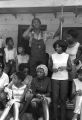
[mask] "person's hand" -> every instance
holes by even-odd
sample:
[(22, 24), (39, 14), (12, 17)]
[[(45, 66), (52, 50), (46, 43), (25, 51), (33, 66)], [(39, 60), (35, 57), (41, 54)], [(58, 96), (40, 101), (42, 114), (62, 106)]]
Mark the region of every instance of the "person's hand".
[(54, 73), (58, 72), (58, 70), (59, 69), (55, 68), (53, 70)]
[(76, 94), (79, 96), (82, 96), (82, 90), (78, 90), (77, 92), (76, 90)]
[(41, 94), (36, 94), (37, 99), (38, 98), (41, 98)]
[(58, 68), (58, 71), (61, 71), (66, 70), (66, 67), (64, 66), (62, 66)]
[(78, 59), (74, 59), (74, 63), (75, 65), (79, 65), (79, 60)]
[(32, 30), (33, 29), (33, 25), (30, 25), (29, 28), (29, 30)]

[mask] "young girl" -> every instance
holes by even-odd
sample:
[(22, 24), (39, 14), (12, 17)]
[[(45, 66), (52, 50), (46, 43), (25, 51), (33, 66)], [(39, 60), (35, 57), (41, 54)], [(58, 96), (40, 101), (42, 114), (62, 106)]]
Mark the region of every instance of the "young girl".
[(26, 85), (21, 82), (24, 80), (24, 76), (23, 73), (19, 72), (17, 72), (14, 80), (6, 89), (5, 87), (5, 92), (8, 92), (10, 100), (9, 101), (7, 104), (5, 109), (1, 117), (0, 116), (0, 120), (4, 120), (8, 114), (10, 109), (11, 109), (12, 105), (14, 105), (15, 115), (14, 119), (17, 120), (19, 120), (19, 109), (25, 95), (26, 89)]
[(73, 119), (71, 120), (77, 120), (78, 115), (81, 113), (82, 99), (82, 67), (78, 70), (77, 74), (78, 72), (78, 78), (73, 80), (73, 95), (75, 95), (76, 99), (75, 107)]
[(25, 50), (21, 45), (19, 48), (18, 46), (18, 50), (17, 61), (17, 66), (19, 67), (20, 64), (24, 65), (28, 63), (29, 61), (29, 55), (27, 54), (25, 54)]
[(10, 75), (14, 72), (16, 71), (16, 60), (17, 52), (15, 48), (14, 47), (14, 43), (12, 38), (11, 37), (7, 37), (9, 38), (6, 38), (6, 48), (4, 48), (4, 53), (5, 53), (4, 57), (5, 65), (5, 69), (4, 69), (6, 73), (8, 73)]
[(66, 111), (66, 102), (68, 91), (68, 71), (71, 70), (71, 64), (70, 60), (69, 55), (65, 53), (67, 47), (66, 42), (62, 40), (59, 40), (55, 42), (53, 46), (55, 51), (51, 56), (50, 61), (50, 62), (49, 66), (52, 72), (53, 72), (52, 77), (52, 95), (53, 99), (54, 113), (54, 120), (57, 120), (57, 112), (58, 100), (60, 99), (61, 115), (61, 120), (65, 120), (66, 118), (65, 119)]

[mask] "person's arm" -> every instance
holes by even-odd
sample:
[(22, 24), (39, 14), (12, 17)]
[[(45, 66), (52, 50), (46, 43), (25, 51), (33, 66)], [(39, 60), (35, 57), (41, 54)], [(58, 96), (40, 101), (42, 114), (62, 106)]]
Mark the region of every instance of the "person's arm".
[(58, 69), (56, 68), (53, 69), (53, 62), (51, 56), (49, 59), (48, 67), (51, 72), (56, 72), (54, 73), (58, 72)]
[(35, 79), (33, 79), (31, 85), (31, 89), (33, 94), (35, 95), (36, 93), (35, 81)]
[(71, 61), (69, 56), (67, 63), (67, 68), (65, 68), (69, 71), (73, 70), (72, 69), (72, 66)]
[(48, 83), (47, 92), (45, 95), (46, 97), (50, 97), (51, 91), (51, 81), (52, 80), (48, 79)]
[(32, 29), (33, 29), (33, 28), (31, 24), (28, 29), (23, 33), (23, 38), (29, 38), (29, 35)]

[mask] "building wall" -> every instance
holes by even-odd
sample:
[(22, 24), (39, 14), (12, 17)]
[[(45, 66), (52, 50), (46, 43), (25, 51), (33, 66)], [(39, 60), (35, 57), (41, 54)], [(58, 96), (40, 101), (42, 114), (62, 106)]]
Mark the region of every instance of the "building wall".
[[(2, 37), (5, 41), (6, 37), (10, 36), (13, 37), (15, 45), (15, 46), (17, 45), (18, 33), (18, 27), (19, 23), (21, 25), (27, 25), (31, 24), (31, 20), (33, 19), (33, 15), (31, 14), (19, 14), (15, 15), (11, 14), (1, 14), (0, 17), (0, 37)], [(36, 17), (39, 17), (42, 23), (43, 24), (47, 24), (47, 30), (53, 32), (55, 32), (57, 29), (59, 25), (59, 23), (60, 13), (58, 13), (55, 19), (55, 15), (53, 14), (36, 14)], [(81, 14), (76, 17), (78, 18), (75, 18), (75, 14), (71, 13), (64, 13), (64, 22), (63, 26), (66, 27), (82, 27), (82, 16)], [(52, 45), (55, 40), (48, 40), (46, 44), (47, 46), (47, 51), (50, 53), (53, 49), (52, 50)]]

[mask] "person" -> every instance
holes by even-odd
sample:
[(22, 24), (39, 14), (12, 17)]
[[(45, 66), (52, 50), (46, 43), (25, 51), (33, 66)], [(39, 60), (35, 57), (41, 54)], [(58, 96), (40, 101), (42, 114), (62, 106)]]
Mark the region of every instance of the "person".
[(7, 74), (11, 75), (12, 73), (16, 71), (16, 60), (17, 52), (15, 47), (14, 49), (14, 45), (13, 38), (12, 37), (8, 37), (7, 39), (6, 37), (6, 47), (4, 49), (4, 60), (5, 66), (4, 70)]
[(25, 78), (23, 82), (23, 85), (24, 83), (27, 87), (27, 91), (25, 97), (25, 103), (23, 108), (20, 113), (20, 118), (21, 118), (28, 108), (28, 106), (29, 106), (31, 101), (33, 97), (32, 90), (31, 89), (31, 85), (33, 78), (29, 73), (29, 65), (26, 65), (22, 70), (22, 71), (24, 74)]
[(5, 45), (5, 41), (1, 36), (0, 39), (0, 48), (3, 49), (4, 49)]
[(48, 41), (48, 39), (51, 35), (50, 36), (49, 32), (44, 31), (44, 33), (41, 29), (41, 22), (39, 18), (34, 18), (32, 21), (32, 23), (28, 29), (23, 33), (23, 37), (25, 38), (29, 38), (29, 45), (31, 48), (30, 64), (30, 72), (33, 77), (34, 77), (37, 75), (35, 74), (36, 68), (37, 65), (35, 64), (39, 61), (41, 61), (42, 64), (46, 64), (46, 50), (45, 43), (47, 39)]
[(51, 93), (51, 83), (50, 78), (47, 77), (48, 73), (48, 68), (45, 66), (47, 65), (42, 64), (38, 65), (36, 69), (37, 75), (32, 81), (31, 90), (32, 88), (33, 98), (31, 102), (33, 109), (34, 107), (33, 111), (34, 109), (33, 115), (34, 113), (34, 118), (38, 119), (36, 118), (41, 116), (37, 116), (39, 115), (39, 113), (37, 109), (38, 105), (40, 107), (39, 105), (42, 105), (43, 104), (43, 100), (39, 97), (42, 96), (46, 98), (46, 102), (48, 102), (48, 105), (51, 101), (50, 95)]
[(3, 71), (3, 64), (0, 63), (0, 105), (1, 103), (3, 107), (4, 107), (6, 100), (6, 95), (4, 91), (5, 87), (9, 84), (9, 78), (7, 74)]
[(66, 52), (67, 53), (71, 56), (70, 57), (72, 65), (72, 70), (73, 71), (69, 72), (69, 91), (68, 95), (69, 99), (70, 100), (72, 92), (72, 82), (75, 77), (76, 77), (76, 73), (78, 68), (81, 64), (80, 57), (81, 59), (82, 53), (82, 47), (78, 41), (77, 38), (78, 40), (78, 33), (76, 29), (69, 29), (67, 32), (66, 41), (68, 45)]
[(4, 51), (1, 47), (0, 49), (0, 62), (3, 66), (4, 68)]
[(76, 72), (78, 73), (78, 77), (75, 79), (73, 79), (73, 84), (72, 95), (75, 96), (75, 102), (76, 100), (75, 105), (75, 106), (73, 118), (72, 120), (77, 120), (78, 116), (81, 112), (82, 100), (82, 67)]
[(28, 64), (29, 60), (29, 55), (25, 53), (25, 50), (23, 46), (19, 46), (18, 49), (17, 62), (18, 69), (17, 67), (18, 70), (20, 64), (24, 65), (27, 64)]
[(9, 99), (10, 99), (8, 103), (7, 102), (6, 107), (3, 112), (0, 118), (0, 120), (4, 120), (8, 114), (13, 104), (14, 106), (14, 110), (15, 114), (14, 118), (15, 120), (19, 120), (19, 108), (20, 108), (24, 98), (26, 92), (26, 88), (27, 89), (25, 84), (23, 84), (24, 76), (24, 74), (20, 72), (16, 72), (16, 74), (12, 83), (13, 84), (10, 84), (5, 88), (5, 92), (9, 93), (8, 94)]
[(61, 116), (61, 120), (65, 120), (66, 118), (66, 102), (68, 90), (68, 71), (72, 70), (71, 69), (71, 64), (70, 60), (69, 55), (65, 53), (66, 49), (67, 49), (67, 45), (65, 41), (61, 40), (56, 41), (53, 45), (53, 47), (55, 51), (51, 56), (49, 62), (49, 69), (53, 72), (52, 75), (52, 95), (53, 99), (54, 115), (54, 120), (57, 120), (57, 116), (58, 112), (57, 111), (58, 101), (60, 100)]

